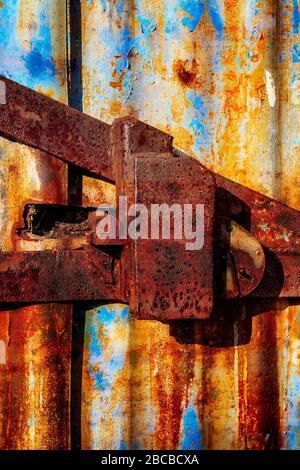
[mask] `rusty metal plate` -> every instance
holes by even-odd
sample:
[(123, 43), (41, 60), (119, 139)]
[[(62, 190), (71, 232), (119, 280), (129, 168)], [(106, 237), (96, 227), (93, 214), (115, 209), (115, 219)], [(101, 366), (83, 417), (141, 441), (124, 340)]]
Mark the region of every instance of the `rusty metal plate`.
[(114, 261), (111, 256), (92, 247), (81, 250), (76, 250), (56, 252), (0, 252), (0, 283), (1, 287), (0, 302), (14, 302), (18, 303), (31, 302), (57, 302), (87, 300), (110, 299), (121, 300), (118, 287), (118, 283), (114, 271)]
[(249, 231), (263, 246), (265, 258), (265, 272), (260, 284), (248, 296), (261, 298), (300, 297), (300, 213), (295, 209), (219, 175), (215, 175), (217, 184), (217, 209), (219, 214), (226, 217), (230, 217)]
[[(206, 318), (210, 316), (214, 303), (214, 242), (213, 237), (215, 217), (214, 205), (215, 201), (215, 181), (213, 175), (191, 158), (145, 157), (135, 157), (135, 202), (146, 206), (150, 214), (149, 224), (155, 223), (152, 212), (153, 204), (167, 204), (171, 209), (173, 204), (179, 205), (184, 216), (184, 207), (192, 207), (192, 220), (196, 222), (196, 205), (203, 205), (204, 213), (201, 228), (199, 219), (198, 235), (199, 246), (188, 250), (186, 246), (192, 240), (184, 233), (188, 223), (192, 221), (187, 217), (182, 219), (182, 239), (174, 239), (175, 232), (178, 221), (175, 216), (171, 218), (171, 225), (175, 231), (171, 231), (171, 239), (162, 239), (161, 233), (162, 227), (162, 219), (160, 218), (159, 226), (160, 230), (159, 239), (139, 239), (134, 242), (134, 256), (132, 260), (135, 282), (135, 287), (131, 293), (130, 306), (139, 318), (154, 318), (162, 320), (193, 318)], [(200, 242), (200, 231), (204, 241)]]
[(4, 77), (0, 77), (0, 82), (4, 83), (5, 95), (4, 104), (0, 104), (0, 132), (3, 136), (49, 153), (67, 162), (112, 181), (112, 168), (110, 156), (110, 143), (109, 139), (110, 129), (109, 125), (90, 116), (84, 114), (52, 99), (42, 95)]

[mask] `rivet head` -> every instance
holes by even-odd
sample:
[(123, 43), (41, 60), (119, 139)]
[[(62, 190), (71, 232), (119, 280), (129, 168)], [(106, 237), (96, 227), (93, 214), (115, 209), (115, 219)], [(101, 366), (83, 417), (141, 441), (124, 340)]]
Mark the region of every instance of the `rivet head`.
[(258, 248), (255, 252), (256, 257), (257, 256), (261, 256), (262, 255), (262, 251), (259, 249)]

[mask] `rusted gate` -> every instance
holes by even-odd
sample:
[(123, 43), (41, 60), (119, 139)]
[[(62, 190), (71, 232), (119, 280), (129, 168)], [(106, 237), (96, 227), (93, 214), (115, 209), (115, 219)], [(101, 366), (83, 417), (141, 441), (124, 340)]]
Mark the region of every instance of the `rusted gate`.
[[(125, 305), (43, 304), (2, 309), (0, 318), (1, 332), (1, 448), (67, 448), (71, 446), (96, 449), (116, 448), (225, 449), (299, 448), (299, 309), (296, 301), (281, 300), (251, 304), (238, 316), (231, 305), (207, 333), (197, 321), (170, 325), (155, 320), (134, 320)], [(134, 116), (172, 135), (175, 145), (197, 158), (209, 168), (240, 183), (299, 209), (299, 159), (298, 154), (299, 70), (300, 53), (298, 47), (300, 13), (298, 1), (220, 1), (172, 0), (165, 2), (87, 0), (70, 2), (35, 0), (28, 2), (20, 0), (0, 3), (0, 74), (70, 105), (110, 124), (116, 116)], [(114, 186), (88, 176), (80, 177), (77, 170), (42, 152), (1, 138), (1, 185), (0, 226), (2, 251), (60, 250), (62, 241), (58, 238), (36, 237), (30, 239), (19, 236), (17, 230), (27, 203), (76, 204), (91, 206), (114, 201)], [(267, 238), (288, 244), (293, 235), (282, 220), (276, 227), (264, 222), (260, 228)]]

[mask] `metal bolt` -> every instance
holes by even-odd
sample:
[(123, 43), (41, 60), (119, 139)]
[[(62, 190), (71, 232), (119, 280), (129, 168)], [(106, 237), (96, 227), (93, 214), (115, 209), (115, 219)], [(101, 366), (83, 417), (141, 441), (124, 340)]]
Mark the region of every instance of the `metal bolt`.
[(251, 274), (248, 273), (244, 267), (243, 267), (239, 269), (239, 273), (241, 276), (249, 281), (253, 278), (252, 277)]

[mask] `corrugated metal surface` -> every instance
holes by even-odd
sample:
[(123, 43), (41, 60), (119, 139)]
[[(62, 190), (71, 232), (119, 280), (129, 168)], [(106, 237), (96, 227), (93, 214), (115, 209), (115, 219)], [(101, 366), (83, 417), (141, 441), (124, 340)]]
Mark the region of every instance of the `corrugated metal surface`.
[[(71, 333), (71, 307), (67, 305), (54, 305), (30, 306), (0, 313), (0, 338), (6, 345), (6, 361), (0, 367), (1, 396), (0, 400), (1, 416), (1, 448), (20, 449), (59, 449), (69, 447), (70, 345)], [(19, 82), (64, 102), (67, 98), (66, 76), (65, 23), (65, 9), (64, 2), (43, 0), (31, 1), (13, 0), (0, 2), (0, 73)], [(28, 201), (44, 201), (48, 203), (66, 202), (66, 169), (65, 165), (49, 156), (1, 138), (0, 145), (1, 181), (0, 222), (1, 244), (3, 250), (36, 250), (48, 247), (47, 242), (41, 243), (34, 241), (20, 241), (16, 235), (16, 225), (22, 221), (23, 204)]]
[[(300, 6), (297, 0), (170, 0), (163, 2), (156, 0), (81, 0), (80, 21), (82, 40), (82, 79), (83, 111), (110, 123), (117, 116), (130, 114), (172, 134), (176, 145), (199, 159), (215, 171), (300, 209), (299, 154), (300, 67), (299, 32)], [(244, 318), (232, 320), (232, 311), (224, 328), (233, 330), (234, 341), (231, 347), (222, 347), (222, 328), (218, 346), (200, 344), (200, 325), (180, 332), (189, 344), (182, 344), (170, 333), (168, 325), (152, 321), (134, 321), (124, 305), (102, 305), (87, 310), (85, 317), (82, 384), (81, 435), (83, 448), (228, 449), (299, 448), (300, 365), (299, 308), (283, 301), (275, 312), (261, 306), (260, 311), (246, 312), (248, 320), (252, 316), (252, 337), (249, 344), (237, 346), (251, 322)], [(2, 30), (4, 48), (1, 52), (1, 72), (23, 83), (54, 95), (63, 101), (66, 97), (63, 44), (65, 40), (63, 2), (31, 1), (33, 7), (24, 9), (28, 2), (3, 2), (1, 21), (12, 26)], [(18, 190), (12, 189), (11, 194), (18, 208), (4, 219), (6, 238), (10, 237), (11, 225), (19, 215), (19, 204), (28, 198), (63, 200), (65, 179), (55, 176), (56, 191), (44, 191), (45, 185), (40, 179), (39, 193), (18, 196)], [(91, 204), (113, 199), (113, 188), (84, 177), (83, 202)], [(30, 152), (30, 163), (24, 158), (22, 181), (33, 190), (31, 166), (36, 153)], [(2, 141), (5, 163), (21, 147)], [(1, 326), (7, 340), (7, 314), (2, 314)], [(24, 436), (32, 435), (32, 425), (27, 429), (21, 416)], [(29, 447), (39, 446), (39, 441), (27, 438)], [(67, 351), (62, 362), (67, 365)], [(7, 380), (4, 369), (3, 388)], [(34, 402), (34, 411), (40, 407)]]

